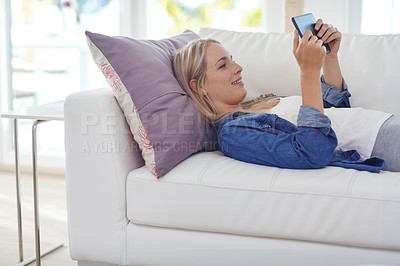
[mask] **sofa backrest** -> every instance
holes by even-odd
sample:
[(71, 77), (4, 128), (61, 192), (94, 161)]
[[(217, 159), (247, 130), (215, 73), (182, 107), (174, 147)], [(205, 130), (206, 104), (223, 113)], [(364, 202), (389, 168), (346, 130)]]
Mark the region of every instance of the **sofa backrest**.
[[(342, 42), (339, 55), (343, 75), (352, 94), (351, 103), (354, 108), (359, 106), (370, 109), (380, 110), (400, 115), (400, 84), (398, 80), (400, 75), (400, 34), (386, 35), (357, 35), (343, 34)], [(243, 67), (243, 79), (248, 91), (247, 98), (253, 98), (270, 92), (279, 95), (301, 95), (299, 72), (299, 68), (292, 53), (293, 35), (284, 33), (238, 32), (208, 28), (201, 28), (198, 34), (203, 38), (213, 38), (221, 42), (224, 47), (231, 53), (235, 61)]]

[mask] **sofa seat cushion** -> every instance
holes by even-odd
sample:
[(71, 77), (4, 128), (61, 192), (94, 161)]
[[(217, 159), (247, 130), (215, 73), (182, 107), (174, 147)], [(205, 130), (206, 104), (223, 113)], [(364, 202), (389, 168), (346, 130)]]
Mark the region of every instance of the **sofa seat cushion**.
[(127, 179), (127, 215), (131, 223), (165, 227), (256, 236), (313, 241), (376, 248), (400, 250), (400, 173), (382, 172), (378, 174), (336, 167), (311, 170), (292, 170), (245, 163), (225, 156), (220, 151), (196, 153), (179, 164), (161, 179), (157, 179), (144, 167), (131, 171)]

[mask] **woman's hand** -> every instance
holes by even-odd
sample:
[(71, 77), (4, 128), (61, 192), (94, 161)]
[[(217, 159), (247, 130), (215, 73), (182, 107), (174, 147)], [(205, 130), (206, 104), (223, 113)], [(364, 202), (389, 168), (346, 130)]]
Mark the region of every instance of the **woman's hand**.
[(293, 46), (293, 53), (296, 59), (302, 73), (315, 74), (319, 77), (320, 72), (325, 56), (326, 52), (326, 48), (322, 45), (323, 41), (318, 39), (316, 35), (315, 37), (309, 29), (299, 41), (299, 35), (296, 29), (294, 33)]
[(331, 53), (327, 56), (332, 56), (337, 55), (340, 45), (342, 37), (341, 31), (340, 33), (337, 28), (332, 26), (332, 25), (324, 23), (322, 19), (318, 19), (316, 23), (314, 28), (317, 33), (318, 38), (322, 40), (324, 44), (328, 44), (331, 50)]

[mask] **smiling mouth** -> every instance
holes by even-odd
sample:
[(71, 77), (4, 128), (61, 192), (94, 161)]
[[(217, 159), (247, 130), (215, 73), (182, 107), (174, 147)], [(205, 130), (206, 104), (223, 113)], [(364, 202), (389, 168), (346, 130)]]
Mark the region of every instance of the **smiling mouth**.
[(240, 78), (240, 79), (231, 83), (233, 85), (235, 85), (242, 82), (242, 78)]

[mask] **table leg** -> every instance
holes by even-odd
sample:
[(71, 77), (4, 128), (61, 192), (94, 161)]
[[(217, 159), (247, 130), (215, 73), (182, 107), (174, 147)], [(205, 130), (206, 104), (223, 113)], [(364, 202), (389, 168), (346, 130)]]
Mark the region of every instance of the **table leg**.
[[(46, 250), (40, 252), (40, 254), (41, 254), (39, 258), (44, 256), (63, 246), (63, 243), (60, 243)], [(29, 264), (35, 261), (36, 260), (36, 256), (34, 256), (30, 258), (25, 260), (22, 262), (17, 264), (16, 266), (24, 266)]]
[(37, 125), (41, 123), (46, 122), (46, 120), (37, 120), (33, 123), (32, 130), (32, 145), (33, 167), (33, 179), (34, 201), (34, 208), (35, 230), (35, 235), (36, 257), (36, 265), (39, 266), (41, 265), (41, 257), (49, 253), (62, 246), (63, 242), (47, 250), (41, 254), (40, 249), (39, 214), (39, 205), (38, 190), (37, 167)]
[(18, 120), (14, 118), (14, 140), (15, 158), (16, 180), (16, 186), (17, 208), (18, 230), (19, 255), (19, 262), (23, 262), (23, 246), (22, 227), (22, 223), (21, 206), (20, 185), (20, 178), (19, 159), (19, 155), (18, 134)]
[(21, 266), (29, 264), (36, 260), (36, 265), (40, 266), (41, 262), (40, 258), (46, 255), (63, 246), (62, 242), (42, 252), (40, 250), (40, 244), (39, 221), (39, 208), (38, 191), (37, 168), (37, 125), (43, 122), (46, 122), (46, 120), (37, 120), (33, 123), (32, 130), (33, 173), (33, 189), (34, 199), (35, 239), (36, 255), (26, 260), (23, 259), (23, 246), (21, 205), (20, 184), (19, 154), (18, 135), (18, 119), (14, 119), (14, 140), (15, 156), (16, 178), (16, 186), (18, 225), (19, 256), (19, 262), (16, 266)]
[(39, 266), (41, 265), (40, 254), (40, 246), (39, 217), (38, 208), (39, 202), (38, 195), (38, 191), (37, 168), (37, 125), (40, 123), (45, 122), (41, 120), (37, 120), (33, 123), (32, 130), (32, 141), (33, 175), (33, 180), (34, 212), (35, 232), (35, 236), (36, 258), (36, 265)]

